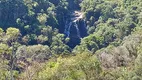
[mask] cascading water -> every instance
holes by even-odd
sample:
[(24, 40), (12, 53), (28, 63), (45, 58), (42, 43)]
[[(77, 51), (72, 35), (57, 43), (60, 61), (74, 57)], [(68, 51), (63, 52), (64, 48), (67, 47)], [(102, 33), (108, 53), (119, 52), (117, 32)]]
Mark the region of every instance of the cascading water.
[[(74, 22), (69, 22), (69, 24), (66, 24), (65, 27), (64, 34), (67, 35), (65, 36), (69, 38), (70, 37), (71, 27), (71, 26), (75, 27), (78, 38), (81, 38), (80, 32), (77, 22), (76, 21)], [(67, 23), (67, 22), (66, 21), (66, 23)]]
[(80, 31), (78, 27), (77, 22), (73, 22), (75, 23), (76, 31), (77, 31), (77, 35), (80, 39), (81, 38), (80, 33)]
[(67, 21), (66, 21), (64, 33), (66, 36), (67, 37), (69, 38), (70, 36), (70, 29), (72, 25), (72, 22), (69, 23), (69, 25)]
[(80, 39), (86, 36), (87, 32), (86, 27), (86, 23), (84, 19), (83, 18), (83, 14), (81, 12), (77, 11), (75, 11), (75, 12), (71, 14), (71, 18), (66, 20), (65, 25), (64, 33), (66, 38), (70, 38), (70, 39), (69, 43), (68, 43), (70, 47), (74, 47), (78, 44), (80, 43)]

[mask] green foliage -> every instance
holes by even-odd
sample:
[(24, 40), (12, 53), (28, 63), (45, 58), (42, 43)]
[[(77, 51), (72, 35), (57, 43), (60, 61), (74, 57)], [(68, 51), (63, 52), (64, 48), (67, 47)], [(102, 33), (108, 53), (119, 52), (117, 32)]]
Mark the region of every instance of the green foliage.
[(52, 38), (53, 40), (53, 41), (51, 45), (51, 49), (54, 54), (66, 54), (70, 53), (70, 49), (69, 46), (65, 45), (63, 42), (65, 41), (64, 36), (64, 34), (58, 34)]
[(0, 55), (6, 54), (10, 54), (12, 51), (7, 44), (0, 43)]
[(6, 32), (7, 38), (13, 41), (16, 40), (17, 40), (17, 39), (20, 34), (20, 33), (19, 29), (13, 28), (11, 28), (11, 27), (7, 29)]
[(45, 25), (46, 21), (47, 23), (47, 17), (48, 17), (45, 13), (43, 14), (38, 14), (37, 18), (40, 23), (40, 24)]
[(82, 80), (86, 79), (85, 80), (95, 79), (99, 79), (99, 74), (101, 73), (101, 69), (100, 64), (97, 59), (96, 56), (91, 56), (91, 55), (87, 53), (82, 53), (84, 54), (78, 54), (78, 55), (74, 57), (64, 58), (59, 58), (58, 57), (57, 62), (50, 62), (39, 72), (37, 77), (34, 78), (38, 79), (42, 79), (42, 80), (46, 79), (57, 80), (55, 79), (62, 80), (73, 80), (75, 79), (80, 80), (84, 79)]
[(18, 47), (18, 49), (16, 53), (17, 60), (18, 59), (25, 58), (27, 61), (27, 59), (31, 59), (33, 62), (34, 60), (39, 62), (42, 61), (48, 60), (51, 56), (51, 52), (48, 46), (39, 45), (35, 45), (33, 46), (22, 46)]
[[(142, 0), (0, 0), (0, 63), (0, 80), (8, 80), (12, 79), (12, 75), (15, 79), (22, 80), (141, 80), (142, 78), (142, 31)], [(73, 15), (72, 12), (78, 11), (79, 9), (83, 15), (84, 14), (80, 21), (77, 22), (78, 28), (82, 38), (80, 42), (73, 50), (67, 45), (71, 44), (75, 44), (71, 40), (71, 38), (66, 38), (64, 34), (62, 34), (64, 31), (66, 23), (70, 22), (73, 16), (78, 18), (78, 13)], [(88, 25), (85, 27), (88, 33), (88, 36), (82, 36), (84, 32), (83, 26)], [(75, 33), (73, 24), (71, 27), (71, 33)], [(86, 21), (84, 23), (82, 26), (82, 21)], [(72, 36), (76, 39), (76, 35)]]

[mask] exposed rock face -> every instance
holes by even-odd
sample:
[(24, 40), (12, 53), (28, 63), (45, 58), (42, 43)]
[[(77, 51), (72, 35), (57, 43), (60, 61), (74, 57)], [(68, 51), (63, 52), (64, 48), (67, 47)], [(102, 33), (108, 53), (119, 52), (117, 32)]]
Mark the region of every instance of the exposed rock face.
[(73, 48), (74, 47), (78, 44), (80, 43), (80, 39), (86, 36), (87, 36), (86, 23), (86, 22), (83, 18), (83, 13), (82, 13), (78, 11), (73, 11), (75, 12), (71, 13), (71, 18), (70, 19), (66, 21), (65, 26), (64, 33), (66, 36), (66, 38), (70, 38), (70, 43), (69, 41), (68, 45)]

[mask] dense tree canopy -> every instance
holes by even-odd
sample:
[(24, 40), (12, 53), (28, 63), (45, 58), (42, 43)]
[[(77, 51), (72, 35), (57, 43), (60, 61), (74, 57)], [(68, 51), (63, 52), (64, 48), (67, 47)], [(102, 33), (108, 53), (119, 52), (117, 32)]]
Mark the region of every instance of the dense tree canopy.
[(142, 0), (0, 0), (0, 80), (142, 80)]

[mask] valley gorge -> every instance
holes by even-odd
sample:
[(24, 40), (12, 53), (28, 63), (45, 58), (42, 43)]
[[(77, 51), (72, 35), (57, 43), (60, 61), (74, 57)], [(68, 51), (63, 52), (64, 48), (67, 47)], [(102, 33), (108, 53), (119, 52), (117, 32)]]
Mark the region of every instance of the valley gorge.
[(142, 80), (142, 0), (0, 0), (0, 80)]

